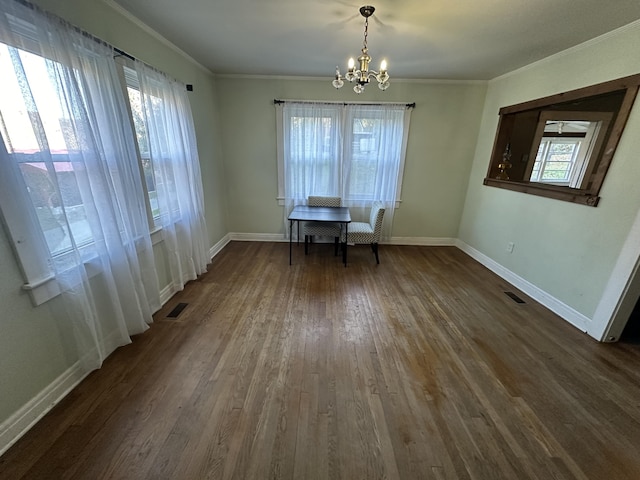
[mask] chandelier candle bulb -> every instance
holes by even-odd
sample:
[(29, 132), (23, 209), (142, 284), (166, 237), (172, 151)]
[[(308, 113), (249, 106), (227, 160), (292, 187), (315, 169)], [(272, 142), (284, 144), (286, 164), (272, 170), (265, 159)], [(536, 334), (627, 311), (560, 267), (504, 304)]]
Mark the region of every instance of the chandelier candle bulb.
[(344, 82), (340, 73), (339, 68), (340, 67), (336, 66), (336, 73), (335, 78), (332, 83), (335, 88), (338, 89), (342, 87), (344, 83)]

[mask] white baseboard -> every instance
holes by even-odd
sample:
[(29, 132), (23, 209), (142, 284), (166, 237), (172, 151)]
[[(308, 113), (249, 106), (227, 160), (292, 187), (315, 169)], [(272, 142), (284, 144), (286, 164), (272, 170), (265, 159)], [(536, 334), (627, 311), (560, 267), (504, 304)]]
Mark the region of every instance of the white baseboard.
[(0, 425), (0, 456), (7, 450), (59, 402), (86, 377), (88, 373), (81, 367), (81, 363), (78, 362), (61, 375)]
[(231, 236), (233, 234), (227, 234), (220, 240), (214, 245), (210, 248), (209, 255), (211, 259), (217, 255), (232, 239)]
[(456, 240), (456, 245), (458, 248), (529, 296), (552, 311), (559, 316), (583, 332), (587, 332), (591, 319), (580, 313), (575, 310), (554, 297), (493, 260), (487, 256), (460, 240)]
[(456, 246), (456, 238), (440, 237), (391, 237), (388, 242), (383, 242), (390, 245), (424, 246)]
[(174, 290), (173, 286), (170, 284), (163, 288), (160, 292), (160, 301), (163, 306), (169, 301), (176, 292)]
[(272, 234), (250, 233), (230, 233), (229, 236), (231, 241), (244, 241), (267, 242), (288, 242), (288, 238), (285, 238), (284, 234)]
[[(432, 246), (456, 246), (456, 238), (440, 237), (392, 237), (390, 240), (381, 242), (382, 244), (397, 245)], [(244, 241), (267, 242), (288, 242), (288, 238), (281, 234), (243, 233), (231, 233), (227, 235), (231, 241)], [(326, 243), (332, 243), (334, 240), (326, 240)]]

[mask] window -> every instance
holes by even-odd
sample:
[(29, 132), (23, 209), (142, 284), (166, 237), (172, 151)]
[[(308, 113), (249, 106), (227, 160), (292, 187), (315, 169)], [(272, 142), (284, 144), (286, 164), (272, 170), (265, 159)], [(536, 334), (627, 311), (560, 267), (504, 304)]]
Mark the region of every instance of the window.
[[(50, 255), (60, 259), (75, 247), (88, 247), (94, 240), (77, 175), (86, 175), (85, 158), (87, 145), (83, 145), (81, 129), (74, 130), (73, 121), (69, 108), (60, 97), (64, 88), (58, 74), (74, 72), (64, 65), (36, 54), (0, 43), (0, 89), (6, 94), (0, 95), (0, 133), (5, 151), (16, 166), (34, 209)], [(129, 96), (140, 153), (141, 167), (143, 172), (150, 204), (149, 211), (153, 217), (159, 216), (155, 188), (155, 184), (142, 112), (139, 89), (128, 87)], [(136, 72), (126, 69), (134, 76)]]
[(278, 105), (278, 138), (279, 198), (287, 203), (295, 204), (304, 203), (309, 195), (340, 196), (346, 206), (367, 206), (377, 199), (385, 202), (388, 207), (394, 207), (399, 200), (411, 109), (407, 105), (389, 104), (376, 105), (319, 103), (311, 102), (286, 102)]
[(560, 185), (569, 185), (570, 177), (576, 163), (582, 140), (558, 138), (544, 139), (539, 146), (537, 155), (534, 163), (530, 181)]
[(609, 112), (549, 111), (542, 111), (539, 116), (537, 129), (532, 143), (533, 147), (528, 166), (532, 173), (524, 178), (529, 178), (529, 182), (568, 187), (575, 189), (586, 188), (594, 164), (591, 160), (595, 152), (600, 152), (604, 138), (602, 133), (607, 131), (613, 115)]
[(501, 108), (499, 112), (499, 122), (487, 174), (483, 181), (484, 185), (596, 207), (599, 201), (599, 193), (640, 86), (640, 74), (627, 77)]
[(334, 108), (322, 108), (315, 109), (304, 109), (292, 111), (288, 119), (287, 133), (289, 141), (287, 160), (288, 172), (306, 172), (303, 176), (289, 176), (290, 190), (302, 192), (312, 188), (320, 195), (330, 195), (339, 196), (340, 160), (339, 144), (336, 140), (340, 137), (340, 118), (339, 111)]
[[(56, 84), (50, 80), (50, 73), (60, 66), (37, 55), (0, 43), (0, 90), (4, 93), (0, 97), (0, 131), (6, 152), (15, 163), (27, 190), (48, 247), (52, 255), (61, 255), (71, 248), (71, 237), (80, 246), (91, 242), (92, 238), (76, 176), (77, 163), (72, 160), (80, 148), (70, 135), (63, 135), (70, 126), (70, 120), (58, 102), (51, 100), (57, 98)], [(34, 133), (39, 129), (47, 139), (46, 144)]]
[[(164, 186), (163, 194), (156, 195), (162, 221), (162, 250), (166, 252), (168, 280), (165, 292), (172, 293), (207, 269), (208, 251), (200, 170), (189, 102), (184, 86), (137, 61), (133, 63), (142, 86), (153, 83), (153, 94), (141, 89), (150, 149), (140, 142), (146, 158), (162, 165), (159, 169), (142, 166), (136, 146), (134, 126), (121, 72), (115, 64), (113, 48), (30, 4), (8, 0), (0, 1), (0, 201), (4, 226), (8, 233), (33, 303), (37, 306), (59, 295), (56, 316), (71, 325), (77, 342), (78, 363), (88, 371), (99, 366), (108, 354), (148, 328), (153, 312), (161, 308), (161, 292), (150, 231), (151, 202), (144, 185)], [(153, 139), (159, 134), (161, 144), (171, 146), (170, 150), (154, 149)], [(163, 98), (161, 112), (153, 112), (153, 97)], [(162, 206), (179, 204), (179, 214)], [(153, 176), (145, 182), (144, 171)], [(162, 115), (161, 126), (154, 125)]]
[[(140, 165), (142, 172), (144, 183), (144, 187), (147, 193), (148, 201), (148, 212), (152, 220), (151, 224), (155, 226), (158, 222), (160, 215), (160, 210), (157, 197), (156, 182), (150, 151), (149, 135), (145, 117), (144, 107), (137, 74), (133, 69), (123, 66), (123, 72), (125, 80), (127, 95), (131, 112), (131, 116), (136, 135)], [(157, 106), (161, 104), (161, 100), (156, 97), (152, 97), (152, 103)]]
[(399, 205), (411, 110), (414, 105), (398, 104), (344, 104), (317, 102), (276, 101), (278, 169), (278, 200), (285, 206), (283, 219), (286, 233), (287, 217), (294, 205), (306, 204), (308, 196), (340, 196), (343, 205), (351, 208), (352, 219), (365, 220), (373, 201), (381, 201), (386, 206), (384, 233), (392, 223), (395, 207)]
[(344, 159), (346, 168), (344, 186), (345, 197), (346, 201), (372, 202), (379, 199), (392, 204), (399, 200), (404, 160), (403, 132), (406, 107), (397, 107), (375, 106), (362, 108), (347, 109), (348, 120), (345, 131)]
[(136, 162), (144, 189), (147, 210), (151, 219), (149, 223), (153, 230), (152, 241), (163, 241), (163, 249), (168, 252), (167, 268), (172, 288), (180, 289), (184, 284), (206, 270), (206, 265), (210, 259), (207, 232), (204, 216), (204, 197), (194, 127), (186, 86), (169, 78), (161, 72), (138, 61), (131, 61), (132, 68), (123, 68), (126, 89), (122, 90), (129, 102), (129, 113), (134, 126), (139, 162)]
[[(145, 203), (132, 139), (121, 135), (130, 124), (119, 85), (111, 49), (74, 32), (73, 42), (63, 36), (60, 30), (53, 34), (48, 25), (36, 25), (7, 14), (0, 26), (0, 88), (4, 94), (0, 96), (0, 203), (7, 230), (11, 238), (26, 280), (25, 289), (29, 291), (36, 306), (62, 292), (75, 292), (77, 299), (86, 285), (83, 281), (104, 271), (109, 261), (120, 264), (132, 244), (141, 249), (148, 248), (140, 236), (149, 231), (146, 213), (139, 207)], [(32, 20), (39, 16), (35, 11), (15, 4), (16, 11)]]

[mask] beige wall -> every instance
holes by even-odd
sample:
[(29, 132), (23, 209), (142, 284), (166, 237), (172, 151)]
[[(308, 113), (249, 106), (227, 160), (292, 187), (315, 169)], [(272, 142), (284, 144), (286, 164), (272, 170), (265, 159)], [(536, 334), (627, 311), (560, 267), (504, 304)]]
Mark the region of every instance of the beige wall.
[[(640, 43), (640, 24), (636, 23), (533, 65), (491, 81), (488, 88), (460, 231), (460, 239), (486, 256), (586, 317), (586, 331), (591, 329), (590, 322), (601, 299), (612, 271), (640, 207), (640, 162), (637, 155), (640, 150), (640, 108), (636, 102), (600, 193), (601, 201), (596, 208), (483, 186), (482, 181), (486, 173), (498, 119), (498, 111), (501, 107), (637, 73), (640, 69), (640, 58), (637, 54)], [(512, 254), (506, 252), (507, 242), (515, 242), (515, 248)]]
[(373, 85), (358, 97), (347, 85), (341, 90), (334, 90), (329, 76), (322, 80), (271, 79), (244, 77), (225, 77), (217, 79), (220, 117), (224, 119), (222, 126), (222, 137), (229, 206), (229, 231), (235, 233), (284, 233), (283, 212), (277, 201), (276, 130), (274, 99), (353, 101), (385, 101), (417, 103), (412, 114), (402, 190), (402, 203), (395, 215), (392, 237), (456, 238), (461, 217), (471, 160), (473, 156), (486, 87), (484, 82), (469, 83), (437, 82), (394, 82), (391, 88), (383, 93)]

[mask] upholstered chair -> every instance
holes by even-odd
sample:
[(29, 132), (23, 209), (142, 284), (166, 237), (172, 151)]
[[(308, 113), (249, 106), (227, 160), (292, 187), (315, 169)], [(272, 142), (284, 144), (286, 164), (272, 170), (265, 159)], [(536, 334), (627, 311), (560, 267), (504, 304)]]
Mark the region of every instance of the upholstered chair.
[[(341, 226), (339, 223), (319, 222), (305, 222), (303, 225), (303, 232), (305, 239), (305, 254), (308, 254), (308, 244), (313, 242), (313, 237), (316, 236), (333, 237), (335, 246), (335, 255), (338, 255), (338, 248), (341, 231)], [(308, 206), (329, 207), (341, 207), (341, 197), (313, 196), (309, 196), (307, 202)]]
[(381, 235), (382, 226), (385, 209), (381, 202), (374, 202), (371, 209), (370, 218), (369, 223), (363, 222), (351, 222), (348, 226), (348, 238), (345, 238), (344, 232), (341, 234), (342, 242), (357, 244), (370, 244), (378, 265), (379, 263), (378, 246)]

